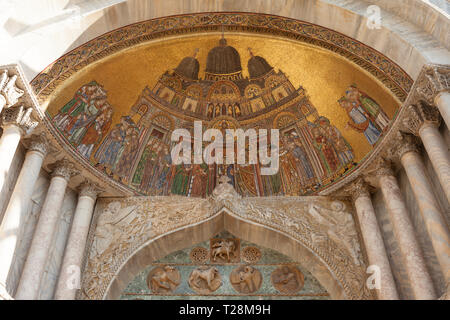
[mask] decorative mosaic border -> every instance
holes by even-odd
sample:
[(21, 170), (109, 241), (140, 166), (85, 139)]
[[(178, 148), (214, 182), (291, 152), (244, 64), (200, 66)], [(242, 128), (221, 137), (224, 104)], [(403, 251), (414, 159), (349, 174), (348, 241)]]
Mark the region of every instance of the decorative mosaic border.
[(30, 82), (40, 102), (45, 101), (54, 90), (73, 74), (88, 65), (123, 49), (152, 40), (169, 36), (192, 34), (200, 32), (217, 32), (223, 29), (227, 32), (242, 32), (263, 34), (292, 39), (321, 47), (334, 52), (352, 61), (369, 72), (386, 86), (399, 100), (403, 102), (411, 88), (413, 81), (398, 65), (376, 50), (367, 46), (360, 42), (333, 30), (307, 22), (273, 15), (250, 13), (242, 13), (223, 12), (219, 13), (203, 13), (172, 16), (154, 19), (129, 25), (112, 31), (93, 39), (64, 55), (44, 70)]

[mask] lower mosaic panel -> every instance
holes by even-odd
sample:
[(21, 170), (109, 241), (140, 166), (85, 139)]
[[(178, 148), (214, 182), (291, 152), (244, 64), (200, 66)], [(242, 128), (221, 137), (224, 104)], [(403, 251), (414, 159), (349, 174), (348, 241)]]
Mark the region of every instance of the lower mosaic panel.
[(137, 275), (128, 285), (121, 295), (121, 299), (130, 300), (193, 299), (268, 299), (325, 300), (329, 299), (329, 294), (311, 274), (290, 258), (278, 252), (236, 238), (228, 232), (223, 232), (208, 241), (173, 253), (151, 264)]

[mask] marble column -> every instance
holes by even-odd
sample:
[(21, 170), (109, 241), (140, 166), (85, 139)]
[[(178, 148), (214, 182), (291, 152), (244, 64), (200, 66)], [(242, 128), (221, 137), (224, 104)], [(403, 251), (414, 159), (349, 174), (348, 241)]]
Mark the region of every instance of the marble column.
[(444, 121), (449, 129), (450, 129), (450, 92), (444, 91), (437, 94), (434, 100), (435, 104), (439, 110), (440, 113)]
[(81, 267), (88, 234), (95, 203), (99, 190), (97, 186), (89, 182), (85, 182), (80, 187), (78, 201), (67, 245), (65, 251), (64, 257), (59, 277), (55, 295), (55, 299), (60, 300), (74, 300), (77, 288), (79, 288), (81, 272)]
[(450, 157), (447, 146), (441, 134), (438, 129), (440, 122), (440, 115), (437, 109), (424, 103), (418, 103), (420, 104), (410, 106), (404, 121), (406, 128), (416, 135), (420, 137), (429, 157), (433, 167), (447, 197), (448, 201), (450, 201)]
[(0, 166), (0, 191), (1, 193), (16, 150), (23, 134), (30, 133), (38, 123), (31, 121), (30, 117), (32, 112), (31, 108), (26, 109), (22, 107), (12, 107), (4, 110), (2, 114), (2, 124), (3, 132), (0, 141), (0, 153), (1, 157)]
[(408, 177), (410, 183), (422, 217), (432, 244), (446, 281), (450, 282), (450, 236), (448, 228), (439, 204), (434, 194), (431, 183), (426, 173), (426, 169), (412, 136), (405, 135), (399, 146), (396, 148), (399, 157)]
[(39, 174), (43, 160), (47, 151), (47, 142), (43, 136), (34, 136), (30, 139), (28, 148), (22, 168), (20, 172), (0, 226), (0, 285), (6, 292), (6, 283), (18, 240), (20, 227), (32, 195), (34, 186)]
[(359, 178), (347, 189), (353, 199), (359, 222), (360, 227), (368, 258), (370, 265), (374, 265), (380, 267), (380, 276), (381, 278), (380, 289), (377, 289), (377, 295), (380, 300), (398, 300), (399, 298), (384, 244), (371, 199), (367, 184), (365, 183), (363, 179)]
[(421, 248), (416, 237), (414, 228), (400, 189), (389, 164), (380, 162), (380, 166), (376, 169), (375, 173), (382, 191), (383, 197), (393, 228), (394, 234), (399, 246), (402, 257), (412, 290), (416, 299), (424, 300), (427, 299), (436, 299), (436, 295), (431, 278), (426, 266)]
[(76, 174), (73, 164), (64, 159), (55, 163), (52, 167), (53, 171), (52, 176), (46, 198), (43, 205), (28, 254), (17, 290), (15, 299), (32, 300), (37, 299), (40, 284), (45, 268), (46, 263), (51, 245), (54, 232), (59, 218), (61, 206), (62, 205), (69, 178)]

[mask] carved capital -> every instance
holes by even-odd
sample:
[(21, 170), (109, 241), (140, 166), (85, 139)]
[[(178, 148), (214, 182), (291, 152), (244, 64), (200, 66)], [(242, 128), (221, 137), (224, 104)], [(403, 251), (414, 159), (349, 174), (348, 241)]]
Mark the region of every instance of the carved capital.
[(28, 151), (34, 151), (39, 152), (44, 156), (46, 155), (49, 150), (49, 145), (48, 141), (45, 136), (41, 134), (37, 135), (36, 136), (35, 134), (30, 137), (24, 140), (24, 144), (26, 147)]
[(16, 86), (17, 75), (8, 76), (8, 70), (4, 70), (0, 77), (0, 108), (2, 105), (1, 104), (4, 100), (4, 104), (3, 106), (10, 107), (16, 104), (19, 98), (23, 95), (25, 91), (21, 89)]
[(394, 174), (392, 167), (392, 163), (388, 160), (381, 157), (379, 157), (379, 158), (375, 160), (371, 171), (370, 170), (370, 175), (377, 177), (386, 176), (393, 176)]
[(344, 192), (352, 197), (353, 202), (360, 197), (367, 196), (365, 197), (370, 197), (369, 187), (362, 177), (359, 177), (347, 186), (344, 188)]
[(413, 136), (408, 134), (402, 134), (402, 139), (397, 143), (395, 152), (398, 158), (401, 160), (402, 156), (407, 153), (412, 152), (420, 153), (419, 152), (418, 142), (416, 138), (416, 137)]
[(76, 175), (79, 174), (79, 171), (75, 169), (75, 167), (73, 163), (66, 159), (64, 159), (56, 162), (49, 166), (49, 167), (52, 171), (52, 177), (57, 177), (55, 176), (61, 177), (67, 180), (68, 181), (71, 177)]
[(78, 188), (79, 190), (79, 195), (80, 197), (85, 196), (89, 197), (95, 200), (96, 200), (98, 194), (102, 192), (103, 190), (96, 184), (86, 180), (87, 181), (82, 182)]
[(19, 127), (24, 134), (28, 134), (38, 125), (38, 121), (33, 121), (31, 116), (33, 109), (31, 108), (26, 108), (23, 106), (15, 106), (4, 110), (2, 114), (2, 126), (13, 125)]
[(422, 102), (417, 103), (419, 104), (409, 106), (403, 120), (403, 128), (404, 130), (413, 134), (419, 137), (419, 132), (421, 128), (426, 125), (440, 126), (440, 115), (439, 110), (435, 107), (426, 104)]
[(421, 76), (417, 80), (418, 84), (416, 88), (416, 95), (418, 99), (423, 100), (430, 104), (434, 104), (434, 99), (436, 95), (443, 91), (450, 91), (450, 67), (443, 65), (426, 65)]

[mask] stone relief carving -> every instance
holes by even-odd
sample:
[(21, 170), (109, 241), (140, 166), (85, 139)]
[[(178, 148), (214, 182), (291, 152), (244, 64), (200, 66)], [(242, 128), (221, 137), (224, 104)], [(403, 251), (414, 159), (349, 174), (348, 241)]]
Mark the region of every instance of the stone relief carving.
[(190, 253), (190, 258), (193, 263), (198, 263), (202, 264), (207, 262), (209, 258), (209, 251), (206, 249), (202, 247), (197, 247), (193, 249), (192, 249)]
[(5, 106), (10, 107), (17, 103), (19, 98), (23, 95), (25, 91), (21, 89), (16, 86), (17, 75), (8, 76), (8, 70), (4, 70), (0, 78), (0, 112)]
[(274, 270), (271, 275), (271, 280), (273, 285), (279, 292), (287, 294), (293, 294), (299, 291), (303, 288), (304, 284), (304, 276), (302, 272), (298, 268), (294, 266), (284, 265), (286, 266), (281, 266)]
[(230, 281), (234, 289), (239, 292), (244, 294), (248, 294), (253, 293), (260, 289), (262, 282), (262, 276), (259, 270), (251, 266), (241, 266), (236, 268), (231, 272), (230, 277)]
[(189, 277), (188, 283), (193, 290), (200, 294), (209, 294), (217, 290), (222, 284), (220, 273), (216, 267), (211, 267), (203, 266), (205, 267), (200, 267), (193, 270)]
[(179, 272), (175, 267), (169, 266), (165, 266), (163, 267), (157, 267), (150, 271), (147, 278), (147, 286), (151, 289), (153, 293), (162, 294), (167, 294), (173, 292), (181, 282), (181, 276)]
[(3, 111), (2, 116), (2, 124), (5, 125), (12, 124), (17, 126), (23, 131), (25, 135), (31, 133), (36, 126), (38, 125), (38, 121), (33, 121), (32, 116), (33, 108), (26, 108), (23, 106), (15, 106), (7, 109)]
[(242, 251), (241, 255), (243, 260), (248, 263), (254, 263), (258, 262), (261, 258), (261, 252), (259, 248), (252, 246), (246, 246)]
[[(349, 299), (370, 299), (371, 295), (365, 285), (365, 264), (362, 257), (355, 225), (348, 205), (341, 201), (331, 201), (325, 197), (285, 197), (241, 198), (229, 183), (224, 177), (208, 199), (188, 198), (180, 196), (162, 197), (132, 197), (120, 200), (114, 199), (100, 199), (94, 219), (98, 225), (92, 229), (90, 236), (90, 249), (86, 262), (82, 286), (83, 298), (102, 299), (108, 286), (124, 261), (135, 253), (137, 249), (154, 238), (173, 230), (203, 221), (223, 211), (247, 221), (260, 224), (288, 235), (310, 250), (324, 262), (335, 277), (342, 285), (346, 294)], [(221, 256), (227, 259), (226, 249)]]
[(239, 248), (240, 246), (239, 239), (211, 239), (211, 245), (210, 243), (211, 248), (210, 253), (211, 251), (211, 262), (215, 263), (218, 262), (224, 262), (228, 263), (233, 262), (240, 262), (240, 253)]

